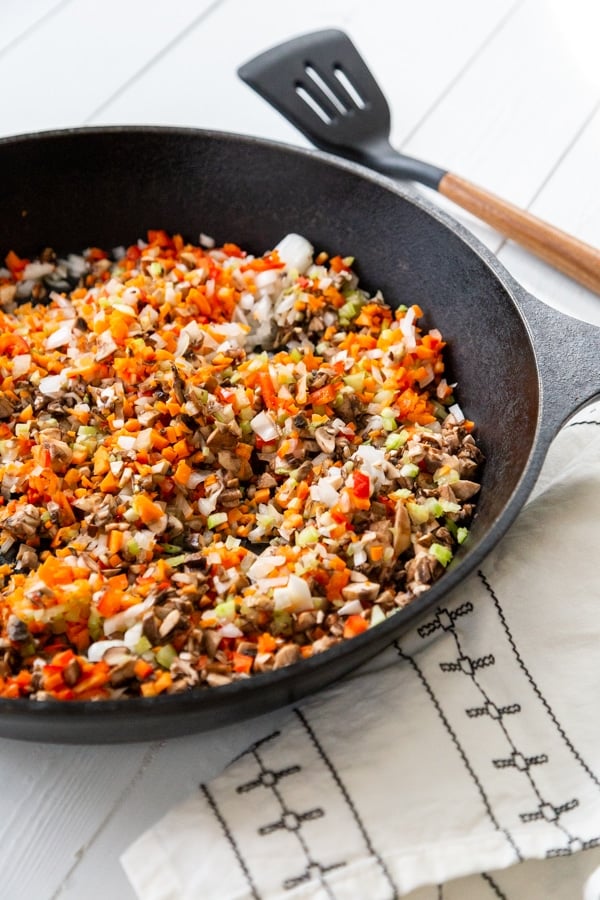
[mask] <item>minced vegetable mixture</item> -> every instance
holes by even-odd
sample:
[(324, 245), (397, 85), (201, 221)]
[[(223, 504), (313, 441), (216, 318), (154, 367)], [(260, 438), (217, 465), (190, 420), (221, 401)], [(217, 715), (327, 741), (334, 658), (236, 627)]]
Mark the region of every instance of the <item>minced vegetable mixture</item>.
[(145, 241), (107, 253), (96, 248), (59, 260), (50, 248), (32, 262), (10, 251), (0, 275), (0, 697), (67, 700), (149, 696), (223, 684), (293, 663), (367, 630), (406, 605), (438, 578), (467, 534), (482, 456), (444, 374), (442, 334), (417, 327), (422, 311), (415, 305), (392, 310), (379, 295), (360, 289), (351, 258), (317, 254), (304, 238), (291, 234), (264, 256), (253, 256), (231, 243), (218, 247), (202, 234), (199, 247), (162, 231), (150, 231)]

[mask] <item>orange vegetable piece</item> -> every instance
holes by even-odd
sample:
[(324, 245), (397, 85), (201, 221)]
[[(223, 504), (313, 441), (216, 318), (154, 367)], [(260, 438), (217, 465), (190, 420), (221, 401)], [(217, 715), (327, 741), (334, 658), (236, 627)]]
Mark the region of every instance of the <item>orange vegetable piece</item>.
[(360, 634), (367, 630), (368, 624), (366, 620), (359, 614), (348, 616), (344, 625), (344, 629), (343, 634), (344, 638), (351, 638)]

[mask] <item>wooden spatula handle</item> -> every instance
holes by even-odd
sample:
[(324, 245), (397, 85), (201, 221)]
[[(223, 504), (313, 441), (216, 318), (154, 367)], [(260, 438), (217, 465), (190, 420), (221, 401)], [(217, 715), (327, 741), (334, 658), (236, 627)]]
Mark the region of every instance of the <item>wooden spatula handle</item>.
[(600, 251), (472, 183), (448, 171), (439, 182), (438, 191), (464, 209), (470, 212), (556, 268), (600, 295)]

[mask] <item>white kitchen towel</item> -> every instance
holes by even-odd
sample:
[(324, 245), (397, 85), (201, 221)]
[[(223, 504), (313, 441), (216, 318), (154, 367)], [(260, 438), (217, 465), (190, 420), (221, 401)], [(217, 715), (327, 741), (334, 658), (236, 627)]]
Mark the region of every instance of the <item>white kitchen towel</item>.
[[(497, 871), (527, 860), (560, 860), (600, 844), (600, 407), (598, 403), (581, 412), (556, 438), (532, 497), (510, 531), (481, 568), (414, 629), (369, 664), (327, 690), (298, 704), (276, 729), (266, 733), (219, 776), (173, 810), (134, 843), (121, 858), (128, 877), (141, 900), (322, 900), (389, 900), (426, 885), (436, 886), (435, 894), (423, 887), (414, 897), (442, 897), (442, 883), (478, 872), (480, 893), (470, 890), (455, 897), (507, 897)], [(588, 877), (591, 861), (600, 862), (594, 850), (578, 869)], [(511, 897), (534, 897), (533, 891)]]

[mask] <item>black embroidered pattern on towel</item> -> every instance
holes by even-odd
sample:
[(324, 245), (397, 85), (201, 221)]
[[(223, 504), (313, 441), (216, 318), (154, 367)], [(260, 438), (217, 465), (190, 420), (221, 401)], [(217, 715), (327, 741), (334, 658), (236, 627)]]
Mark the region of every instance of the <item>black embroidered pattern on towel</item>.
[[(488, 715), (501, 731), (511, 751), (509, 756), (503, 760), (504, 764), (501, 768), (512, 766), (522, 773), (530, 788), (536, 806), (519, 814), (521, 821), (525, 823), (537, 821), (543, 819), (560, 830), (566, 839), (571, 853), (574, 847), (581, 849), (581, 840), (571, 832), (561, 819), (562, 814), (575, 808), (579, 802), (577, 798), (569, 798), (560, 804), (552, 804), (544, 798), (525, 756), (516, 745), (511, 729), (506, 721), (506, 716), (521, 712), (521, 704), (516, 702), (508, 705), (499, 706), (495, 703), (478, 675), (479, 670), (494, 665), (496, 661), (494, 654), (488, 654), (481, 657), (471, 658), (463, 646), (461, 636), (455, 626), (446, 629), (452, 637), (456, 647), (457, 656), (455, 660), (440, 664), (440, 669), (445, 672), (459, 672), (470, 679), (482, 699), (482, 704), (465, 710), (470, 719)], [(556, 856), (563, 848), (550, 848), (547, 854)], [(548, 754), (537, 754), (544, 762), (548, 762)], [(447, 616), (448, 610), (441, 610), (439, 614)]]
[[(529, 683), (535, 695), (540, 702), (561, 739), (573, 757), (595, 786), (600, 788), (600, 780), (583, 759), (568, 736), (526, 665), (508, 625), (500, 600), (483, 571), (479, 570), (478, 576), (497, 614), (513, 656)], [(547, 852), (547, 857), (566, 856), (580, 850), (600, 846), (600, 836), (584, 840), (570, 832), (559, 819), (562, 814), (576, 808), (580, 801), (575, 797), (557, 805), (543, 800), (540, 795), (540, 802), (537, 809), (520, 814), (523, 822), (537, 821), (544, 819), (557, 825), (564, 833), (568, 841), (567, 846), (550, 848)], [(524, 758), (520, 753), (513, 763), (529, 774), (530, 765), (540, 764), (539, 757)], [(542, 754), (542, 762), (548, 762), (548, 755)]]
[(381, 857), (377, 852), (370, 838), (364, 823), (349, 793), (332, 761), (325, 752), (314, 731), (301, 711), (296, 708), (294, 712), (302, 724), (321, 759), (329, 771), (353, 818), (363, 838), (368, 853), (376, 862), (392, 891), (391, 900), (395, 900), (398, 895), (397, 889), (389, 871)]
[(243, 873), (253, 900), (261, 900), (261, 896), (253, 880), (248, 867), (241, 853), (238, 845), (233, 835), (214, 798), (206, 785), (201, 784), (200, 789), (204, 795), (210, 808), (218, 821), (235, 856)]
[[(377, 852), (346, 786), (303, 712), (295, 709), (298, 732), (292, 747), (282, 745), (280, 733), (276, 732), (258, 741), (237, 757), (238, 765), (251, 759), (255, 765), (244, 767), (246, 777), (232, 789), (227, 787), (224, 794), (218, 787), (211, 791), (203, 785), (202, 790), (210, 808), (220, 825), (243, 873), (253, 900), (260, 899), (261, 871), (251, 873), (252, 855), (243, 852), (244, 837), (241, 833), (236, 837), (234, 821), (247, 822), (251, 812), (255, 820), (267, 808), (271, 810), (271, 816), (267, 821), (257, 822), (256, 833), (259, 838), (276, 842), (268, 847), (275, 858), (285, 845), (289, 868), (295, 864), (289, 859), (290, 837), (298, 845), (297, 868), (281, 876), (281, 889), (290, 890), (312, 881), (331, 900), (336, 900), (335, 886), (327, 879), (327, 874), (348, 865), (346, 858), (334, 858), (335, 850), (315, 834), (304, 834), (307, 824), (325, 819), (328, 807), (336, 822), (349, 812), (349, 818), (354, 824), (354, 839), (346, 835), (345, 852), (351, 855), (354, 844), (355, 858), (364, 859), (366, 850), (378, 874), (372, 878), (378, 896), (391, 900), (398, 900), (398, 891), (383, 860)], [(305, 808), (298, 808), (298, 778), (305, 780), (308, 795), (310, 784), (319, 784), (318, 803), (308, 801)], [(317, 777), (319, 765), (330, 779), (329, 786)], [(270, 799), (266, 804), (261, 799), (261, 791), (268, 791)], [(289, 757), (297, 752), (302, 764), (291, 762)], [(287, 845), (277, 844), (278, 835), (286, 835)], [(288, 782), (296, 782), (295, 789), (287, 790)], [(286, 799), (286, 792), (297, 799), (293, 801)], [(311, 773), (309, 780), (305, 773), (309, 768)], [(324, 848), (329, 857), (319, 853)]]
[[(501, 826), (494, 813), (492, 806), (481, 781), (478, 777), (472, 764), (462, 744), (447, 718), (437, 697), (432, 687), (418, 663), (410, 654), (404, 652), (398, 641), (393, 642), (400, 657), (411, 665), (422, 684), (458, 753), (464, 764), (471, 779), (475, 785), (480, 796), (482, 803), (491, 822), (498, 831), (504, 834), (515, 855), (515, 862), (522, 862), (522, 857), (516, 844), (509, 831)], [(449, 610), (441, 609), (438, 612), (442, 621), (453, 621)]]
[(284, 830), (293, 834), (298, 842), (305, 860), (305, 868), (283, 880), (283, 888), (289, 890), (316, 877), (329, 897), (333, 900), (334, 896), (324, 877), (327, 872), (345, 865), (344, 861), (326, 865), (319, 862), (315, 859), (302, 833), (302, 824), (322, 817), (326, 814), (321, 807), (314, 807), (300, 812), (290, 809), (279, 787), (280, 780), (303, 771), (301, 765), (292, 765), (276, 770), (265, 765), (259, 750), (265, 740), (254, 744), (244, 755), (252, 754), (257, 764), (258, 776), (236, 787), (236, 794), (246, 794), (258, 788), (264, 788), (270, 791), (276, 799), (281, 813), (278, 819), (258, 827), (258, 834), (262, 836), (270, 835), (280, 830)]

